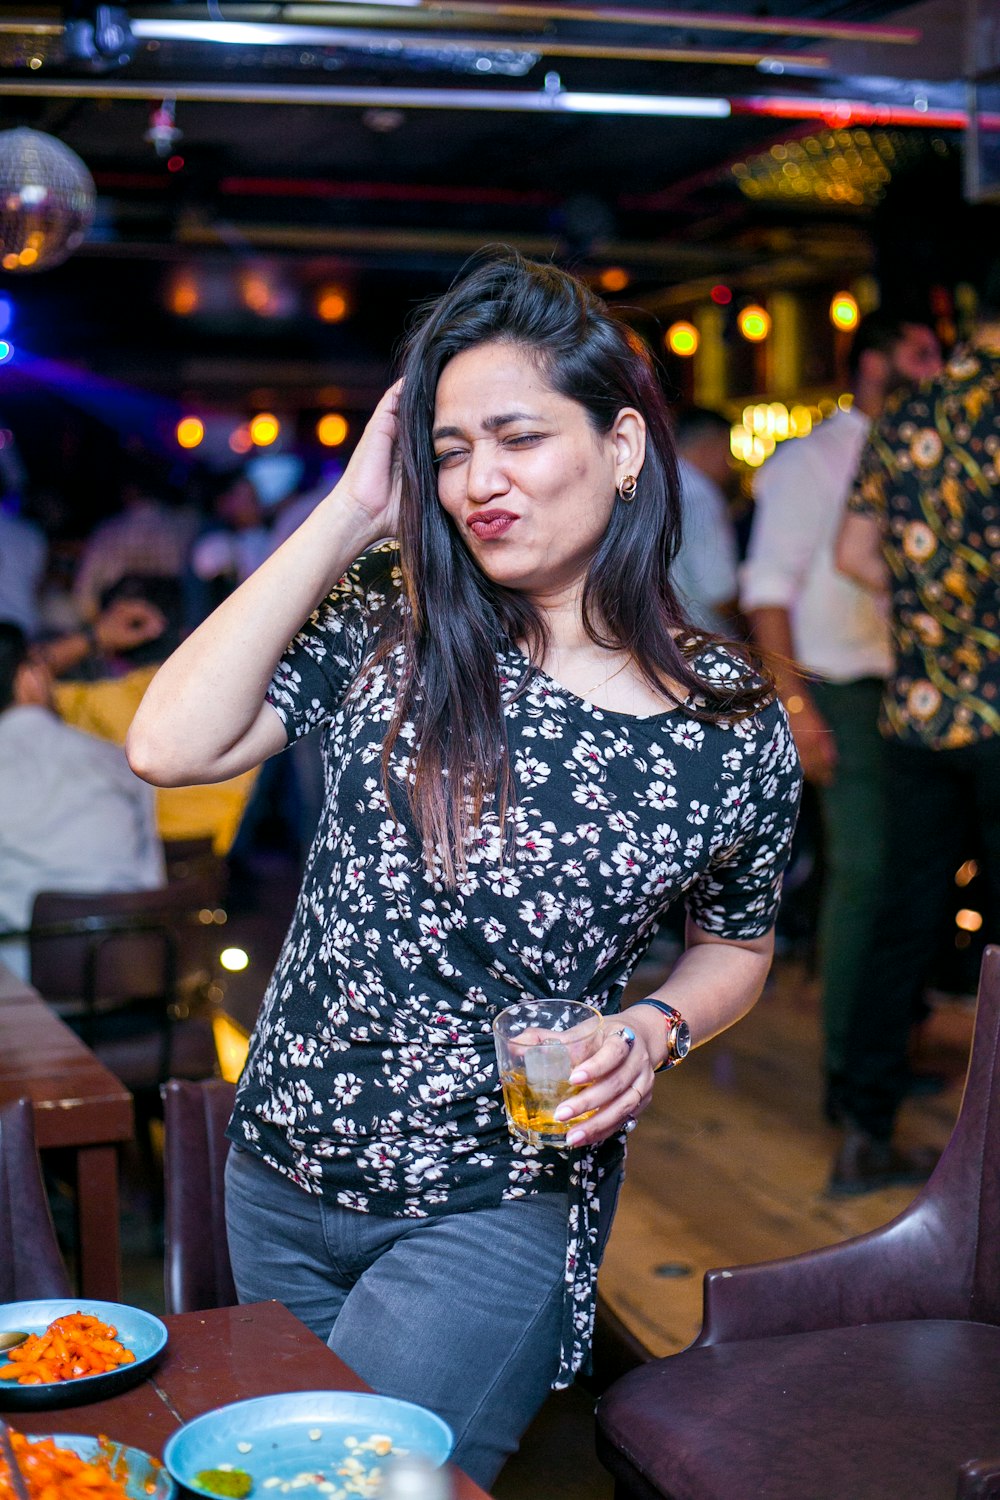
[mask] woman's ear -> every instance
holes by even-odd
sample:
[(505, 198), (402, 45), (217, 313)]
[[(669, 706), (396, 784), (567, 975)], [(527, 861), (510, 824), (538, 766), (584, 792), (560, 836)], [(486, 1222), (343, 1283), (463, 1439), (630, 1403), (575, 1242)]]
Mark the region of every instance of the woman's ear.
[(646, 440), (646, 423), (641, 413), (635, 408), (622, 408), (617, 414), (611, 432), (616, 474), (620, 478), (629, 474), (638, 477), (644, 463)]

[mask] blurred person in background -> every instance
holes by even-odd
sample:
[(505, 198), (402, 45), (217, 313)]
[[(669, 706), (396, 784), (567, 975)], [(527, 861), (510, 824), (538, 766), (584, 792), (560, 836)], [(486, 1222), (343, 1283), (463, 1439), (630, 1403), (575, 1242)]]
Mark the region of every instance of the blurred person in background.
[(50, 673), (44, 664), (31, 658), (24, 632), (12, 623), (0, 623), (0, 929), (22, 933), (21, 938), (0, 938), (0, 958), (22, 978), (27, 978), (28, 955), (22, 932), (29, 926), (34, 899), (39, 891), (94, 892), (152, 889), (164, 884), (163, 848), (157, 835), (151, 789), (132, 773), (121, 749), (64, 723), (53, 710)]
[(873, 313), (860, 322), (848, 357), (854, 405), (822, 422), (808, 436), (785, 443), (759, 473), (755, 487), (756, 504), (746, 561), (741, 571), (741, 602), (759, 646), (769, 654), (806, 774), (819, 794), (824, 830), (824, 865), (819, 928), (819, 960), (823, 1008), (825, 1113), (833, 1120), (837, 1114), (837, 1082), (847, 1068), (846, 1023), (870, 943), (884, 875), (883, 745), (877, 729), (878, 703), (893, 661), (886, 611), (868, 591), (836, 572), (833, 550), (863, 445), (889, 393), (903, 383), (916, 383), (940, 369), (940, 348), (934, 332), (924, 324)]
[(0, 619), (17, 624), (29, 638), (37, 636), (40, 626), (39, 598), (47, 567), (49, 551), (48, 542), (42, 529), (25, 516), (17, 495), (7, 494), (0, 502)]
[(1000, 471), (1000, 266), (997, 262), (983, 280), (979, 323), (968, 346), (957, 351), (941, 374), (918, 389), (903, 390), (889, 402), (864, 449), (836, 547), (836, 563), (847, 577), (888, 607), (895, 659), (882, 696), (880, 722), (885, 748), (887, 842), (885, 874), (870, 957), (857, 983), (848, 1019), (846, 1068), (836, 1087), (844, 1137), (831, 1171), (830, 1192), (853, 1195), (902, 1180), (910, 1158), (891, 1141), (898, 1111), (908, 1089), (908, 1046), (913, 1017), (921, 1012), (928, 973), (952, 899), (956, 871), (967, 857), (966, 830), (972, 819), (984, 881), (983, 933), (988, 941), (1000, 942)]
[[(52, 683), (52, 703), (64, 722), (122, 747), (135, 713), (159, 665), (179, 645), (182, 589), (178, 580), (143, 576), (121, 578), (104, 596), (99, 613), (90, 627), (68, 634), (39, 646), (39, 654), (56, 678), (73, 673), (76, 680)], [(233, 844), (258, 773), (252, 770), (213, 784), (156, 789), (156, 823), (162, 840), (182, 840), (211, 837), (215, 854), (226, 855)]]
[(682, 510), (682, 541), (671, 570), (672, 581), (695, 624), (711, 633), (731, 636), (738, 633), (738, 552), (735, 528), (729, 514), (726, 491), (732, 480), (729, 421), (721, 414), (705, 408), (689, 407), (674, 416)]
[(85, 544), (79, 559), (74, 587), (74, 599), (80, 620), (85, 623), (93, 621), (101, 606), (101, 599), (107, 590), (128, 574), (180, 579), (183, 574), (197, 522), (195, 513), (190, 508), (173, 506), (158, 496), (156, 474), (140, 472), (123, 486), (121, 512), (99, 524)]
[(195, 583), (191, 592), (194, 605), (192, 624), (199, 622), (258, 567), (270, 553), (272, 547), (268, 514), (256, 485), (244, 469), (224, 477), (212, 507), (212, 517), (194, 542), (190, 554), (190, 572)]

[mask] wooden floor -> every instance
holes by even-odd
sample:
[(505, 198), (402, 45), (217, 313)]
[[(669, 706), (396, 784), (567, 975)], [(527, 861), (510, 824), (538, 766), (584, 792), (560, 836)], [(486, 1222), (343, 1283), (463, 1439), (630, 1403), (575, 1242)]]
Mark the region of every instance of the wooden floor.
[[(701, 1326), (701, 1275), (710, 1268), (763, 1260), (816, 1247), (868, 1230), (896, 1215), (910, 1200), (912, 1189), (892, 1189), (851, 1199), (828, 1199), (823, 1192), (839, 1134), (821, 1119), (817, 986), (798, 962), (778, 961), (766, 993), (748, 1017), (657, 1081), (654, 1101), (630, 1141), (626, 1180), (600, 1279), (602, 1293), (621, 1318), (656, 1356), (686, 1347)], [(973, 1020), (971, 1003), (940, 1002), (922, 1031), (919, 1064), (948, 1072), (947, 1090), (933, 1098), (907, 1101), (900, 1120), (899, 1139), (905, 1144), (945, 1145), (958, 1111)], [(636, 998), (662, 979), (662, 973), (644, 971), (629, 990)]]

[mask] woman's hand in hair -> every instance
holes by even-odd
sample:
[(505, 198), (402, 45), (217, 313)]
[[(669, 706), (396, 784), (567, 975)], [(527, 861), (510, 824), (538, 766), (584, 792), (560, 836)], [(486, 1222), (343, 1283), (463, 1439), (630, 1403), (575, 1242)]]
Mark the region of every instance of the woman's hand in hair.
[(372, 522), (371, 542), (396, 535), (399, 515), (399, 471), (397, 457), (397, 408), (402, 385), (401, 380), (388, 389), (376, 407), (337, 487), (338, 494), (346, 502), (353, 505)]

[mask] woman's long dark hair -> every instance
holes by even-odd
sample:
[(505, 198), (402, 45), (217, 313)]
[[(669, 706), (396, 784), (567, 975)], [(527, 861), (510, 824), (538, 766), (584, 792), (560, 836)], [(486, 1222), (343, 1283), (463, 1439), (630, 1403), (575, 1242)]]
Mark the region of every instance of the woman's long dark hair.
[(383, 775), (388, 793), (388, 760), (405, 722), (415, 726), (408, 792), (427, 861), (450, 885), (463, 868), (466, 834), (479, 822), (487, 797), (498, 797), (501, 825), (514, 797), (497, 669), (497, 650), (524, 641), (534, 662), (542, 661), (548, 636), (544, 618), (527, 597), (492, 581), (479, 569), (438, 499), (432, 430), (438, 380), (445, 365), (460, 352), (492, 342), (506, 341), (531, 350), (554, 391), (581, 404), (598, 434), (606, 434), (624, 407), (640, 410), (647, 426), (645, 457), (632, 503), (615, 502), (610, 522), (588, 570), (582, 598), (584, 628), (597, 645), (630, 653), (649, 685), (678, 703), (696, 694), (686, 711), (703, 720), (735, 719), (759, 710), (771, 697), (772, 685), (750, 667), (725, 683), (706, 681), (695, 672), (688, 657), (703, 639), (689, 624), (670, 583), (669, 568), (681, 542), (679, 482), (666, 406), (650, 355), (641, 341), (578, 280), (551, 265), (533, 263), (506, 249), (479, 257), (445, 295), (428, 308), (403, 349), (398, 452), (401, 473), (400, 558), (408, 609), (392, 613), (378, 655), (403, 647), (396, 708), (383, 751)]

